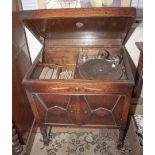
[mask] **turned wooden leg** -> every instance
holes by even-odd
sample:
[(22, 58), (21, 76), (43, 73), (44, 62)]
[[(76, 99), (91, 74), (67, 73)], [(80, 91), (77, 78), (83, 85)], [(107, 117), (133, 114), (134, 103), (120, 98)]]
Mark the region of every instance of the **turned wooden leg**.
[(125, 128), (121, 128), (120, 130), (119, 128), (119, 140), (118, 138), (117, 148), (119, 149), (123, 146), (124, 142), (125, 134)]
[(13, 154), (21, 154), (23, 150), (23, 147), (20, 143), (17, 131), (16, 130), (14, 125), (13, 124), (12, 131), (12, 150)]
[(40, 126), (40, 130), (43, 137), (43, 139), (44, 145), (48, 146), (49, 144), (50, 137), (51, 131), (51, 127), (50, 127), (46, 125), (40, 124), (42, 125), (38, 125)]

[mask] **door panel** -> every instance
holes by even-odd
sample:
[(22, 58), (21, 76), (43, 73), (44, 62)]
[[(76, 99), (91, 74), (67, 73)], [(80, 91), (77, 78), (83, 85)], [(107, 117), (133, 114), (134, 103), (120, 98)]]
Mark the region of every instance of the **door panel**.
[(47, 93), (49, 94), (33, 94), (33, 96), (41, 121), (47, 123), (69, 124), (90, 125), (120, 125), (122, 114), (124, 100), (125, 96), (121, 95), (115, 95), (111, 94), (105, 95), (63, 95), (53, 94)]

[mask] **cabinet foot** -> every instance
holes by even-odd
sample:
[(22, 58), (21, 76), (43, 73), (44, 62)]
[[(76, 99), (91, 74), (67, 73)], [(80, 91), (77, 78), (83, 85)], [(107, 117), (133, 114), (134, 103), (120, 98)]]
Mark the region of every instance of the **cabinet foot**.
[(123, 148), (125, 134), (125, 128), (121, 128), (123, 129), (119, 129), (119, 136), (117, 144), (117, 148), (120, 149), (121, 149), (122, 146)]
[(120, 144), (118, 141), (117, 145), (117, 149), (121, 149), (123, 147), (123, 143), (121, 142)]
[(51, 131), (52, 127), (50, 126), (44, 125), (40, 125), (40, 130), (43, 137), (43, 142), (45, 146), (48, 146), (49, 144), (50, 139), (51, 135)]

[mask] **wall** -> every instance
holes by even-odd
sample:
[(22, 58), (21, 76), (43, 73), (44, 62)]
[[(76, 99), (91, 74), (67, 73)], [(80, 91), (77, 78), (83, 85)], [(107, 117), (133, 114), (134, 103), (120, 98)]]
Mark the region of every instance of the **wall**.
[(125, 46), (126, 46), (127, 49), (136, 67), (138, 65), (138, 61), (140, 52), (137, 47), (136, 48), (135, 42), (143, 42), (143, 24), (141, 23), (142, 24), (138, 25), (128, 41)]
[[(133, 33), (128, 41), (125, 46), (126, 46), (127, 49), (136, 67), (137, 67), (139, 58), (140, 51), (138, 49), (135, 44), (135, 42), (143, 42), (143, 23), (142, 23), (135, 29), (134, 33)], [(141, 97), (143, 97), (143, 88), (142, 86)]]
[(30, 50), (30, 54), (32, 62), (34, 61), (40, 50), (42, 46), (40, 43), (33, 35), (26, 27), (25, 29), (26, 33), (28, 42), (29, 50)]

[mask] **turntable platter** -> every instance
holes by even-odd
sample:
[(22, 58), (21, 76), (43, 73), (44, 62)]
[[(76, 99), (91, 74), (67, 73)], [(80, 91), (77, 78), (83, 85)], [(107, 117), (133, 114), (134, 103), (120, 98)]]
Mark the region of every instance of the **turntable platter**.
[(79, 71), (82, 78), (90, 80), (117, 80), (121, 78), (123, 73), (122, 66), (121, 64), (117, 65), (114, 67), (112, 67), (112, 63), (110, 62), (105, 61), (107, 60), (101, 59), (94, 59), (90, 60), (86, 62), (79, 67)]

